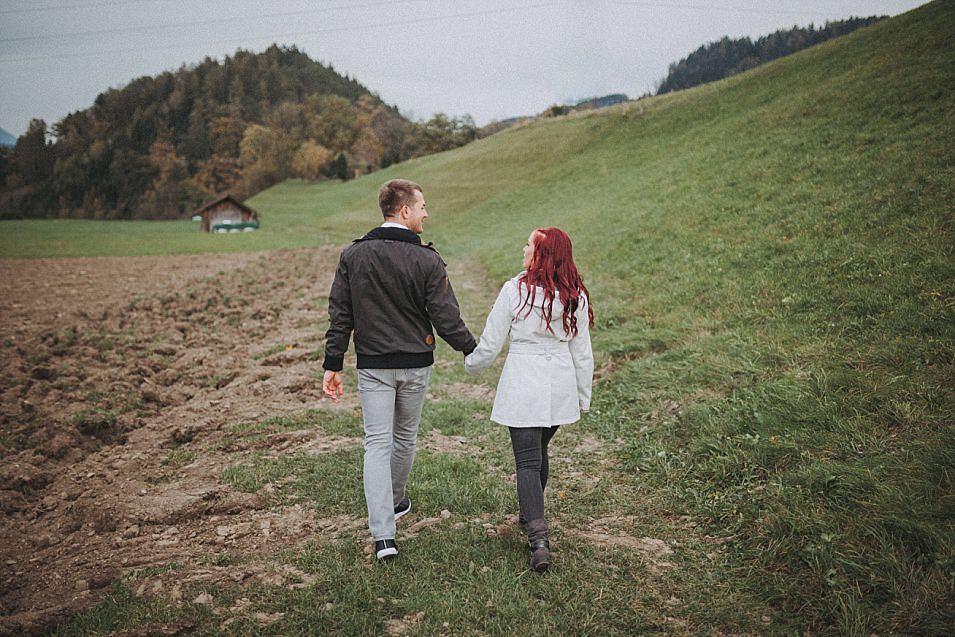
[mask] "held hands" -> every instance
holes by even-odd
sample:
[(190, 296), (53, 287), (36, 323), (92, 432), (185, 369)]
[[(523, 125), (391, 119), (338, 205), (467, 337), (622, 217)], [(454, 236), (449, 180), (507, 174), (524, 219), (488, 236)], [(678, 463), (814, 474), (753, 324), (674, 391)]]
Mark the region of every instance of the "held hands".
[(341, 373), (336, 371), (325, 371), (323, 379), (323, 393), (332, 400), (337, 403), (343, 394), (343, 386)]

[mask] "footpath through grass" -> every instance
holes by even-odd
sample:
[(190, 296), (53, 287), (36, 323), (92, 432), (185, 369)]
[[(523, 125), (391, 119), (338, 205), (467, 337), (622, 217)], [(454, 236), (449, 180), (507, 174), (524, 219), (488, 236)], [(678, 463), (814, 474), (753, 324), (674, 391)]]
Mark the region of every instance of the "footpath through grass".
[[(270, 555), (268, 568), (286, 579), (241, 582), (255, 558), (211, 548), (203, 570), (225, 569), (238, 576), (218, 578), (227, 584), (184, 584), (176, 597), (133, 593), (139, 588), (170, 590), (180, 574), (194, 574), (195, 566), (176, 562), (145, 569), (130, 569), (105, 600), (58, 629), (56, 635), (88, 635), (130, 631), (161, 634), (185, 629), (196, 635), (374, 635), (381, 634), (510, 635), (518, 625), (528, 635), (569, 634), (615, 635), (695, 632), (717, 626), (738, 631), (753, 631), (779, 621), (772, 609), (738, 591), (684, 585), (714, 583), (713, 575), (726, 563), (725, 538), (709, 538), (699, 524), (666, 508), (666, 502), (627, 467), (615, 462), (615, 445), (598, 441), (586, 423), (564, 429), (553, 441), (552, 478), (548, 488), (555, 560), (551, 572), (542, 576), (528, 571), (524, 540), (511, 521), (517, 505), (507, 431), (486, 421), (490, 405), (486, 383), (494, 384), (502, 362), (482, 380), (465, 375), (459, 354), (441, 346), (435, 367), (410, 490), (414, 511), (399, 523), (400, 558), (391, 564), (377, 564), (370, 556), (361, 486), (361, 448), (353, 445), (323, 452), (284, 453), (267, 445), (223, 470), (221, 480), (239, 491), (269, 494), (272, 511), (301, 505), (320, 521), (313, 538), (301, 547)], [(218, 445), (258, 444), (277, 432), (317, 430), (328, 436), (359, 438), (362, 424), (359, 410), (310, 409), (296, 416), (233, 424)], [(466, 318), (475, 322), (495, 291), (487, 289), (463, 295)], [(170, 464), (200, 461), (205, 451), (199, 441), (170, 452)], [(295, 573), (305, 584), (287, 585), (288, 573)], [(348, 390), (354, 392), (354, 371), (348, 371)], [(345, 528), (326, 532), (325, 522)], [(737, 608), (732, 617), (721, 616), (722, 611)], [(153, 586), (162, 577), (168, 585)]]
[[(378, 183), (399, 175), (424, 183), (432, 215), (427, 235), (451, 262), (479, 263), (489, 274), (488, 294), (519, 269), (521, 245), (532, 227), (558, 224), (570, 232), (597, 310), (595, 341), (601, 365), (593, 412), (572, 434), (593, 439), (611, 461), (574, 467), (598, 482), (576, 484), (579, 497), (548, 500), (567, 529), (581, 529), (610, 514), (624, 518), (616, 529), (635, 537), (661, 538), (679, 547), (659, 575), (621, 551), (562, 537), (563, 569), (544, 579), (526, 579), (511, 548), (486, 545), (464, 511), (436, 536), (416, 540), (414, 572), (374, 571), (335, 548), (289, 558), (332, 574), (321, 589), (345, 607), (332, 625), (344, 633), (349, 622), (380, 621), (394, 613), (350, 606), (346, 599), (378, 599), (392, 611), (428, 607), (415, 629), (424, 634), (442, 634), (442, 621), (497, 635), (520, 616), (535, 628), (613, 634), (711, 629), (789, 634), (949, 634), (955, 623), (955, 269), (952, 202), (955, 195), (955, 4), (941, 1), (719, 83), (597, 114), (535, 124), (339, 186), (284, 184), (256, 197), (266, 224), (317, 229), (336, 242), (366, 229)], [(481, 463), (505, 473), (510, 463), (504, 441), (482, 442)], [(497, 482), (479, 474), (476, 483), (488, 480), (488, 514), (503, 513)], [(457, 466), (435, 468), (453, 492)], [(676, 599), (669, 624), (660, 595)], [(422, 473), (436, 460), (424, 454)]]

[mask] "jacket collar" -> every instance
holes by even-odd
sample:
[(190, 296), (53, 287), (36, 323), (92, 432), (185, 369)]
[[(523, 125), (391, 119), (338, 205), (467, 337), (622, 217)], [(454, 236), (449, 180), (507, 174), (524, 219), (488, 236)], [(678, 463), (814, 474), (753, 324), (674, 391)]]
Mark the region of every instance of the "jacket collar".
[(354, 241), (375, 240), (388, 240), (401, 241), (411, 243), (418, 245), (422, 245), (421, 239), (417, 234), (410, 230), (405, 228), (387, 227), (381, 227), (379, 226), (371, 230), (364, 236)]

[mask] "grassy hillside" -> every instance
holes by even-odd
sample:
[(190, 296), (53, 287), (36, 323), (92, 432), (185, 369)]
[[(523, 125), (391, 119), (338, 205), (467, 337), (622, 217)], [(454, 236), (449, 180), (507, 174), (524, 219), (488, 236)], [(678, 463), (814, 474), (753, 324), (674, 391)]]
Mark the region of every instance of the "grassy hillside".
[[(955, 625), (955, 265), (952, 203), (955, 199), (955, 3), (936, 3), (722, 82), (605, 112), (541, 122), (341, 185), (282, 184), (250, 201), (263, 214), (263, 231), (245, 236), (203, 236), (184, 224), (169, 224), (170, 233), (146, 235), (136, 223), (96, 236), (51, 224), (4, 222), (0, 248), (5, 256), (129, 253), (126, 244), (141, 253), (268, 249), (346, 240), (375, 222), (374, 191), (383, 180), (400, 175), (423, 183), (431, 212), (426, 234), (450, 261), (474, 263), (486, 269), (494, 287), (519, 269), (522, 243), (535, 226), (558, 225), (570, 232), (597, 311), (596, 343), (603, 366), (594, 409), (581, 426), (616, 450), (610, 480), (631, 490), (635, 502), (659, 497), (661, 517), (677, 520), (686, 515), (724, 546), (723, 556), (680, 592), (683, 609), (699, 623), (757, 630), (761, 607), (778, 613), (772, 631), (868, 635), (869, 631), (942, 634)], [(563, 507), (586, 515), (597, 503), (582, 500)]]

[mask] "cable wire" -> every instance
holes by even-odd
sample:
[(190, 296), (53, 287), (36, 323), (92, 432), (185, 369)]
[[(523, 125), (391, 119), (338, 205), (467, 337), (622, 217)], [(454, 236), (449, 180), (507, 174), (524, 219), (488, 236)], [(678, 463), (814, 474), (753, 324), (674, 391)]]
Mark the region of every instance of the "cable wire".
[[(413, 25), (425, 22), (438, 22), (450, 19), (467, 18), (544, 8), (554, 6), (557, 1), (501, 9), (418, 18), (404, 21), (391, 21), (372, 24), (348, 26), (241, 38), (240, 43), (253, 41), (272, 40), (276, 42), (281, 39), (296, 37), (388, 27)], [(166, 50), (182, 48), (190, 43), (179, 43), (163, 46), (139, 47), (86, 52), (78, 52), (14, 58), (0, 58), (0, 63), (24, 62), (54, 59), (68, 59), (154, 50)], [(237, 37), (217, 40), (203, 40), (202, 44), (228, 44), (236, 42)]]
[(128, 27), (76, 32), (61, 33), (46, 35), (16, 37), (0, 39), (0, 43), (33, 41), (97, 35), (106, 35), (122, 33), (154, 31), (189, 26), (198, 26), (255, 20), (277, 17), (289, 17), (305, 15), (314, 15), (319, 13), (343, 10), (379, 7), (377, 6), (426, 2), (430, 0), (381, 0), (381, 1), (350, 5), (342, 5), (331, 7), (312, 8), (298, 11), (269, 13), (250, 16), (237, 16), (185, 22), (135, 27)]
[(714, 11), (728, 13), (749, 13), (773, 15), (788, 15), (811, 16), (822, 14), (827, 14), (833, 16), (843, 15), (843, 12), (818, 10), (814, 11), (798, 11), (734, 7), (698, 5), (620, 0), (616, 0), (612, 4), (623, 6), (628, 6), (652, 8), (683, 9), (702, 11)]
[[(120, 2), (115, 1), (93, 2), (95, 3), (51, 6), (14, 9), (6, 9), (0, 10), (0, 15), (7, 14), (15, 14), (34, 13), (60, 10), (93, 8), (115, 6), (126, 6), (130, 4), (138, 4), (156, 2), (157, 0), (127, 0)], [(167, 0), (158, 0), (159, 1), (169, 1)]]

